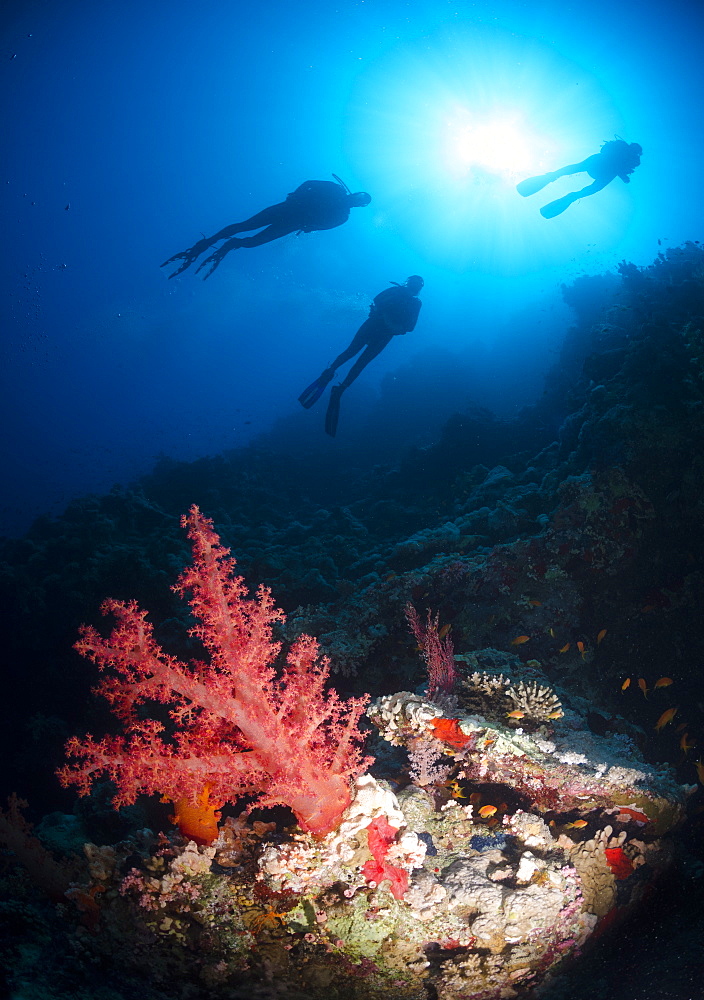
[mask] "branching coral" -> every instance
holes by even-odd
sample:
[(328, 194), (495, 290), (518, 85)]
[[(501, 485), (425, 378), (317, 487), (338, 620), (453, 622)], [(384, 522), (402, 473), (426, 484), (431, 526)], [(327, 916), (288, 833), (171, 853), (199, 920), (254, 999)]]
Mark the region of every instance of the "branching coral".
[(553, 689), (534, 680), (527, 682), (520, 680), (516, 684), (503, 674), (495, 674), (484, 672), (474, 672), (463, 680), (460, 695), (464, 708), (471, 713), (495, 719), (505, 717), (515, 710), (524, 714), (517, 719), (523, 725), (527, 723), (540, 724), (561, 718), (563, 714), (561, 703)]
[[(186, 664), (165, 653), (156, 643), (144, 612), (133, 602), (106, 601), (103, 609), (118, 621), (107, 640), (91, 627), (84, 627), (76, 648), (108, 672), (98, 688), (123, 724), (127, 736), (70, 740), (67, 753), (77, 761), (59, 772), (63, 785), (75, 784), (84, 795), (98, 776), (106, 773), (117, 786), (115, 806), (132, 803), (139, 793), (162, 793), (175, 802), (206, 810), (210, 841), (216, 832), (212, 811), (214, 802), (231, 802), (244, 795), (255, 796), (259, 805), (285, 804), (293, 810), (301, 828), (321, 836), (336, 827), (351, 799), (350, 782), (371, 761), (360, 753), (361, 734), (357, 727), (367, 698), (341, 700), (334, 691), (326, 690), (330, 662), (319, 659), (316, 639), (304, 635), (291, 647), (281, 678), (273, 667), (281, 646), (272, 638), (272, 624), (283, 618), (266, 587), (260, 587), (256, 599), (249, 599), (242, 578), (233, 575), (234, 561), (220, 543), (211, 523), (195, 506), (183, 521), (193, 545), (194, 564), (183, 572), (174, 589), (179, 593), (191, 592), (190, 604), (199, 623), (190, 631), (210, 653), (210, 661)], [(163, 724), (145, 715), (141, 705), (160, 702), (169, 705), (174, 737), (165, 740)]]

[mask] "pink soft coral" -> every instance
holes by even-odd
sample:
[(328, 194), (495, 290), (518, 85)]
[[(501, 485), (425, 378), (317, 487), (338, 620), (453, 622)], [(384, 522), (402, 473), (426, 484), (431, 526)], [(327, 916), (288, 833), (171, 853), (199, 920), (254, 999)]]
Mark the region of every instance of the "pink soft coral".
[[(220, 542), (211, 522), (194, 506), (182, 520), (193, 546), (193, 565), (185, 569), (174, 588), (180, 595), (190, 591), (190, 604), (199, 623), (191, 631), (206, 647), (210, 660), (187, 665), (164, 652), (153, 639), (151, 626), (135, 602), (105, 601), (102, 611), (113, 614), (118, 622), (107, 640), (91, 627), (83, 627), (76, 648), (110, 673), (98, 687), (124, 725), (126, 736), (69, 740), (66, 752), (79, 761), (58, 772), (63, 785), (74, 784), (85, 795), (99, 775), (108, 775), (117, 787), (115, 806), (132, 803), (139, 793), (161, 793), (172, 800), (187, 799), (196, 805), (206, 789), (211, 801), (232, 802), (242, 796), (256, 796), (256, 806), (288, 805), (303, 830), (322, 836), (336, 827), (350, 800), (350, 783), (372, 760), (361, 756), (358, 725), (367, 697), (342, 701), (333, 690), (325, 691), (330, 661), (320, 658), (316, 639), (304, 635), (292, 646), (280, 678), (273, 667), (281, 646), (272, 639), (272, 622), (285, 620), (282, 612), (275, 608), (268, 588), (260, 586), (256, 598), (249, 598), (242, 578), (233, 575), (234, 560)], [(162, 723), (145, 717), (136, 707), (150, 701), (168, 704), (174, 727), (172, 739), (164, 739)]]

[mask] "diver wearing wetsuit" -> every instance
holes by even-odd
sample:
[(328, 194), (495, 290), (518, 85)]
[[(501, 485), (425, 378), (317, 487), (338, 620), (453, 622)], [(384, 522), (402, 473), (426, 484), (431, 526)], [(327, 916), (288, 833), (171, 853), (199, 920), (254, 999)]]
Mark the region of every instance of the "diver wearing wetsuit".
[(552, 218), (562, 213), (576, 200), (597, 193), (618, 177), (626, 183), (630, 182), (630, 175), (639, 164), (643, 149), (638, 143), (627, 143), (623, 140), (617, 139), (603, 143), (600, 151), (577, 163), (571, 164), (552, 172), (522, 181), (516, 187), (520, 195), (527, 196), (536, 193), (548, 184), (560, 177), (586, 171), (593, 179), (593, 183), (576, 192), (570, 193), (548, 204), (539, 210), (544, 218)]
[(422, 304), (417, 297), (424, 285), (423, 279), (417, 275), (412, 275), (401, 285), (394, 283), (375, 297), (370, 308), (369, 316), (358, 330), (350, 344), (314, 382), (304, 390), (299, 399), (304, 408), (310, 408), (320, 397), (340, 366), (362, 352), (340, 384), (332, 388), (326, 419), (326, 432), (335, 437), (341, 395), (356, 379), (363, 370), (388, 344), (394, 336), (410, 332), (415, 328)]
[[(335, 182), (314, 180), (306, 181), (286, 197), (284, 202), (267, 207), (247, 220), (227, 226), (211, 237), (200, 240), (190, 248), (171, 257), (160, 266), (164, 266), (179, 261), (183, 262), (169, 277), (173, 277), (181, 273), (193, 263), (198, 256), (222, 240), (227, 241), (201, 262), (196, 272), (210, 264), (204, 280), (214, 271), (231, 250), (259, 246), (295, 232), (306, 233), (335, 228), (347, 222), (352, 207), (366, 207), (371, 201), (371, 196), (365, 192), (352, 193), (337, 177)], [(242, 238), (233, 238), (238, 233), (261, 229), (253, 236)]]

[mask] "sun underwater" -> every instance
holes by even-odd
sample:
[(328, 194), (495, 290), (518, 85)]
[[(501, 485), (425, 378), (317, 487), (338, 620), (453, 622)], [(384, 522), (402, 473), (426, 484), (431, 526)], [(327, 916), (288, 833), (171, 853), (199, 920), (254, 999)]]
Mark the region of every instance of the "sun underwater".
[[(348, 110), (347, 152), (358, 173), (373, 190), (383, 194), (384, 207), (374, 215), (377, 228), (389, 228), (441, 266), (460, 271), (475, 269), (519, 273), (558, 263), (588, 228), (589, 241), (616, 242), (628, 221), (629, 201), (616, 189), (562, 217), (558, 226), (546, 226), (538, 211), (540, 203), (516, 197), (516, 181), (583, 158), (625, 127), (614, 102), (594, 74), (542, 41), (499, 29), (477, 28), (445, 33), (400, 46), (368, 66), (358, 79)], [(581, 179), (567, 178), (555, 184), (553, 198), (582, 185)]]

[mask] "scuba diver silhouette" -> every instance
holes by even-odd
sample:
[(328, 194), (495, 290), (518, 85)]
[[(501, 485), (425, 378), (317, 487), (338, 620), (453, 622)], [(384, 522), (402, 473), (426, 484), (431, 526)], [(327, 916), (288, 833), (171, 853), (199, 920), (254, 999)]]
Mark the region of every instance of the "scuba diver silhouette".
[(544, 206), (539, 210), (543, 217), (549, 219), (561, 214), (576, 200), (597, 193), (619, 176), (626, 184), (630, 182), (629, 176), (639, 164), (643, 149), (638, 143), (626, 143), (622, 138), (603, 142), (599, 152), (578, 163), (568, 165), (550, 173), (526, 179), (517, 185), (517, 192), (523, 196), (528, 196), (538, 192), (549, 183), (563, 176), (586, 171), (593, 179), (593, 183), (576, 192), (570, 193)]
[[(259, 246), (295, 232), (304, 233), (335, 228), (347, 222), (352, 207), (364, 207), (370, 204), (371, 196), (365, 192), (352, 193), (340, 178), (333, 174), (336, 182), (315, 180), (306, 181), (294, 191), (288, 194), (285, 201), (268, 207), (244, 221), (227, 226), (210, 238), (203, 238), (188, 249), (176, 254), (163, 263), (162, 267), (181, 260), (180, 266), (168, 278), (173, 277), (183, 272), (203, 253), (222, 240), (226, 241), (198, 265), (196, 273), (209, 264), (210, 268), (204, 276), (204, 281), (214, 271), (231, 250)], [(246, 232), (259, 229), (263, 230), (246, 238), (233, 238), (238, 232)]]
[(331, 389), (330, 399), (326, 415), (325, 430), (331, 437), (336, 435), (342, 393), (353, 383), (363, 370), (388, 344), (394, 336), (411, 332), (415, 327), (422, 304), (417, 297), (424, 285), (423, 277), (411, 275), (402, 286), (395, 282), (375, 297), (370, 308), (369, 316), (361, 326), (348, 346), (299, 397), (299, 401), (306, 410), (318, 400), (336, 373), (337, 368), (363, 350), (342, 382)]

